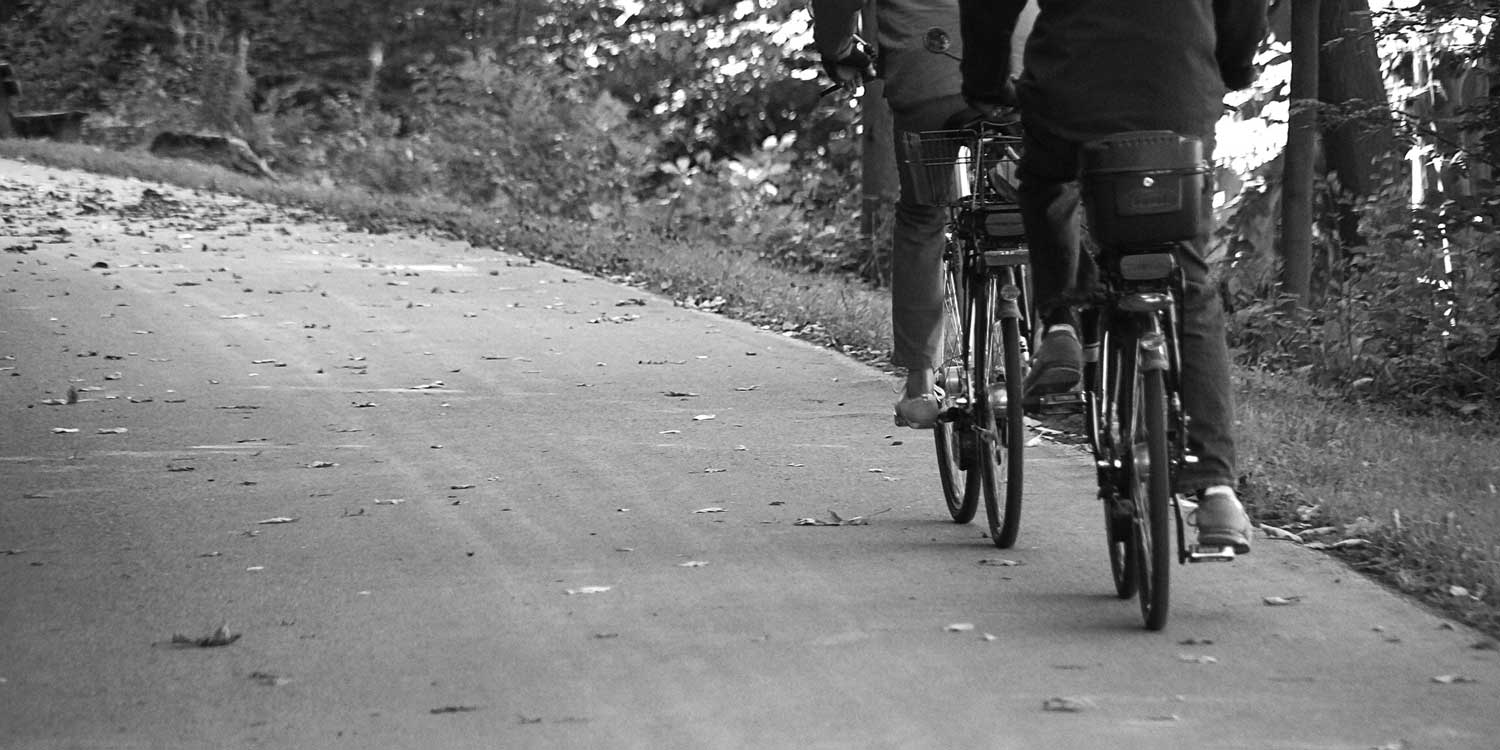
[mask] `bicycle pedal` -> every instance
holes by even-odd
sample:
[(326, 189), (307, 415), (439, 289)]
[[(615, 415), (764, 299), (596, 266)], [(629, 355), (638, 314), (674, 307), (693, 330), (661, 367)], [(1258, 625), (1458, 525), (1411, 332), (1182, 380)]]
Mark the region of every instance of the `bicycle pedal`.
[(1193, 563), (1210, 562), (1233, 562), (1236, 557), (1233, 546), (1213, 546), (1195, 545), (1189, 549), (1188, 561)]
[(1060, 393), (1044, 395), (1034, 400), (1029, 400), (1027, 405), (1040, 412), (1054, 414), (1071, 413), (1083, 411), (1087, 403), (1087, 395), (1079, 390)]

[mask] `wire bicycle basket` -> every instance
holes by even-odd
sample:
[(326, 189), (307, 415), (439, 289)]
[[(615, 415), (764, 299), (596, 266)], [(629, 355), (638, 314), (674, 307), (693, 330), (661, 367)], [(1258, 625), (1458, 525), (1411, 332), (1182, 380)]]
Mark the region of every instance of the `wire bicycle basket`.
[(918, 204), (955, 206), (994, 201), (1014, 202), (1015, 168), (1021, 138), (986, 131), (982, 134), (971, 130), (937, 130), (901, 133), (905, 156), (902, 167), (906, 169), (912, 186), (912, 197)]

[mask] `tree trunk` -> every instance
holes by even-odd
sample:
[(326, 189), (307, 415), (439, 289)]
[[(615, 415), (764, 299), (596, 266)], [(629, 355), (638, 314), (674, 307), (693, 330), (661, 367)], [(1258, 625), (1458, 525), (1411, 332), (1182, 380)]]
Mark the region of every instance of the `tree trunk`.
[[(1487, 124), (1480, 136), (1482, 147), (1482, 160), (1491, 172), (1500, 167), (1500, 18), (1492, 21), (1487, 32), (1484, 50), (1483, 67), (1488, 77), (1488, 93), (1486, 111), (1489, 115), (1484, 119)], [(1500, 221), (1500, 215), (1495, 215), (1495, 220)]]
[(372, 112), (375, 105), (375, 97), (378, 90), (379, 78), (385, 63), (385, 46), (383, 40), (375, 39), (370, 42), (367, 49), (368, 73), (362, 87), (361, 96), (361, 105), (366, 113)]
[(1283, 224), (1281, 290), (1291, 307), (1300, 307), (1308, 303), (1311, 287), (1314, 158), (1317, 145), (1317, 109), (1319, 57), (1316, 19), (1319, 12), (1320, 0), (1291, 0), (1291, 109), (1284, 163), (1282, 205)]
[(1323, 142), (1328, 172), (1334, 173), (1346, 194), (1335, 196), (1340, 240), (1347, 248), (1366, 244), (1359, 230), (1358, 200), (1369, 196), (1379, 189), (1381, 168), (1391, 160), (1395, 140), (1389, 102), (1382, 77), (1375, 33), (1372, 25), (1368, 0), (1322, 0), (1316, 18), (1317, 33), (1321, 46), (1316, 77), (1318, 85), (1316, 96), (1320, 101), (1347, 110), (1359, 110), (1358, 117), (1323, 118)]

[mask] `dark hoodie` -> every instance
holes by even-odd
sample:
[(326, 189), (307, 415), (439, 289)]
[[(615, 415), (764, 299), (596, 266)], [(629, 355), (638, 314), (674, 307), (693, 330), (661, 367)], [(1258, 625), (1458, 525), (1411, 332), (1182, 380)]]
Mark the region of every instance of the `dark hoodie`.
[[(1254, 81), (1253, 58), (1267, 30), (1267, 0), (1039, 0), (1040, 10), (1024, 51), (1025, 69), (1017, 84), (1017, 95), (1028, 120), (1036, 121), (1061, 137), (1077, 142), (1129, 130), (1168, 129), (1187, 134), (1209, 134), (1222, 113), (1222, 99), (1227, 90), (1246, 88)], [(1003, 103), (1003, 83), (1011, 74), (1011, 33), (1024, 0), (960, 0), (965, 53), (962, 64), (964, 96), (972, 102)]]

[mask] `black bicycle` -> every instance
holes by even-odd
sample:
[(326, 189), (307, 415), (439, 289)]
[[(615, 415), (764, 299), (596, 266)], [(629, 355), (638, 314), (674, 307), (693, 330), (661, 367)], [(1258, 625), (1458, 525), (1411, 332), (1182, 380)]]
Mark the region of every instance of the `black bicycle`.
[(1174, 522), (1179, 563), (1233, 560), (1233, 548), (1202, 548), (1186, 544), (1183, 500), (1173, 493), (1174, 479), (1182, 466), (1195, 461), (1186, 441), (1190, 423), (1180, 400), (1180, 324), (1185, 283), (1173, 249), (1200, 233), (1207, 175), (1200, 141), (1165, 130), (1123, 133), (1085, 145), (1083, 152), (1083, 192), (1091, 233), (1097, 243), (1101, 285), (1083, 314), (1084, 390), (1046, 396), (1035, 406), (1040, 412), (1084, 411), (1103, 506), (1112, 576), (1119, 598), (1138, 596), (1146, 629), (1161, 630), (1168, 617)]
[(1027, 247), (1013, 184), (1020, 139), (1007, 133), (1008, 125), (979, 122), (971, 129), (902, 133), (916, 200), (948, 208), (944, 257), (944, 333), (937, 381), (943, 408), (934, 431), (941, 484), (952, 520), (966, 524), (975, 516), (980, 495), (985, 499), (991, 540), (1003, 549), (1015, 544), (1021, 515), (1023, 458), (1026, 436), (1022, 395), (1031, 331)]

